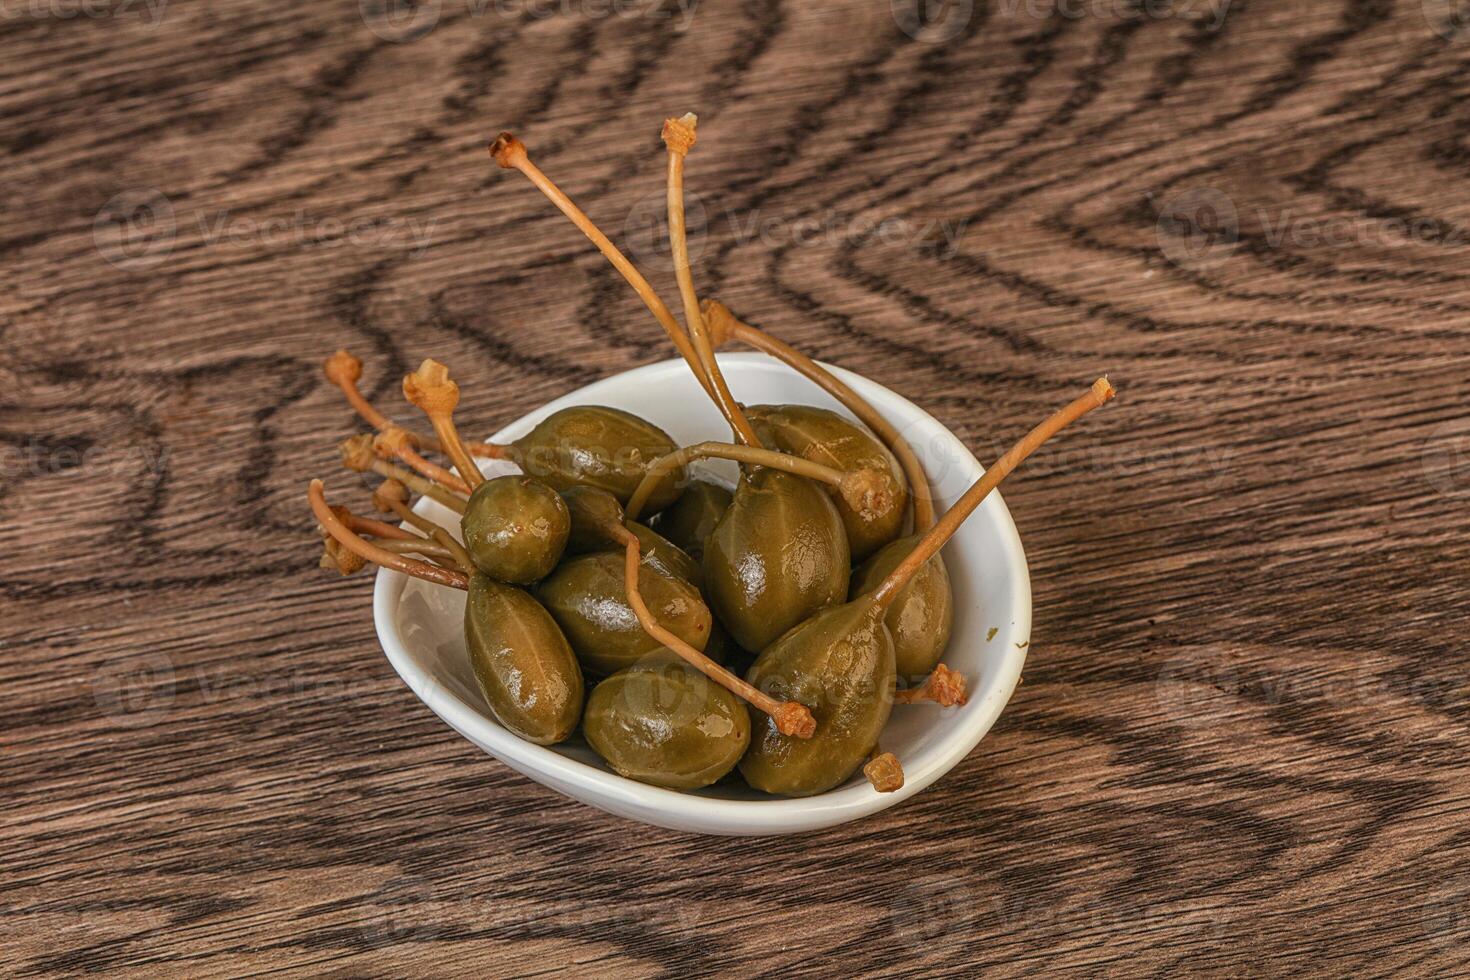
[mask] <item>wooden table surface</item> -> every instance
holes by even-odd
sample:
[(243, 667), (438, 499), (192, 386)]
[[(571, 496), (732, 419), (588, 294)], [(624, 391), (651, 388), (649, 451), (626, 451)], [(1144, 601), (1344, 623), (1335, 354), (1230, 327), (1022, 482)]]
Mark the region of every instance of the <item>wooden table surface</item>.
[[(1, 487), (0, 626), (0, 966), (7, 975), (613, 975), (1447, 975), (1470, 970), (1470, 697), (1466, 697), (1470, 395), (1470, 28), (1457, 29), (1451, 0), (1268, 0), (887, 2), (456, 0), (419, 4), (14, 0), (0, 18)], [(798, 347), (908, 394), (958, 432), (983, 461), (1101, 372), (1122, 396), (1006, 486), (1030, 562), (1037, 622), (1023, 685), (980, 748), (931, 789), (878, 817), (803, 838), (716, 840), (634, 825), (571, 802), (511, 772), (438, 722), (396, 677), (374, 641), (368, 580), (322, 574), (303, 487), (316, 474), (350, 494), (332, 448), (352, 423), (317, 364), (340, 345), (362, 354), (374, 393), (393, 403), (396, 378), (427, 355), (453, 364), (464, 384), (463, 417), (485, 432), (570, 389), (671, 353), (635, 297), (521, 178), (492, 169), (486, 139), (514, 127), (549, 171), (676, 294), (649, 224), (662, 206), (661, 119), (693, 109), (703, 120), (688, 180), (705, 216), (695, 237), (699, 287)]]

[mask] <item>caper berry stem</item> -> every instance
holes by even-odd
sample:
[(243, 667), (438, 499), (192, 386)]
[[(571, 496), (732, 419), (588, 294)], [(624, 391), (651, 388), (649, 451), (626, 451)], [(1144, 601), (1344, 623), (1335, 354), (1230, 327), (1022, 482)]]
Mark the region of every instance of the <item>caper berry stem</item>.
[[(360, 536), (373, 536), (372, 544), (396, 554), (410, 553), (454, 563), (448, 549), (436, 542), (404, 529), (378, 520), (357, 515), (344, 505), (331, 506), (332, 512), (344, 526)], [(322, 528), (324, 536), (335, 544), (336, 540)]]
[(868, 598), (884, 610), (918, 570), (943, 547), (970, 515), (997, 485), (1024, 460), (1063, 428), (1112, 399), (1116, 392), (1106, 378), (1099, 378), (1090, 390), (1034, 428), (991, 466), (939, 520)]
[(453, 421), (453, 411), (459, 400), (459, 387), (449, 376), (448, 370), (443, 364), (427, 358), (417, 371), (404, 376), (403, 391), (408, 401), (427, 415), (447, 455), (459, 471), (459, 475), (471, 491), (484, 481), (484, 477), (462, 442)]
[(311, 508), (320, 525), (345, 548), (367, 561), (437, 584), (467, 590), (470, 578), (465, 573), (399, 555), (381, 548), (355, 534), (340, 521), (326, 502), (323, 483), (317, 478), (309, 483), (308, 496)]
[(459, 565), (450, 550), (437, 542), (415, 536), (408, 540), (393, 538), (373, 541), (372, 544), (384, 550), (397, 554), (417, 554), (426, 558), (439, 559), (441, 563)]
[(453, 472), (423, 457), (412, 447), (407, 430), (397, 426), (391, 426), (380, 432), (373, 442), (373, 448), (381, 458), (400, 460), (427, 478), (454, 492), (468, 495), (471, 491), (466, 482)]
[(679, 118), (665, 120), (661, 135), (668, 152), (667, 189), (667, 217), (674, 268), (683, 303), (686, 326), (713, 400), (730, 426), (737, 440), (743, 444), (760, 448), (762, 443), (731, 393), (716, 360), (694, 285), (688, 251), (683, 179), (685, 158), (696, 141), (697, 116), (691, 113)]
[(713, 345), (718, 348), (726, 338), (734, 339), (782, 361), (832, 396), (877, 435), (898, 460), (911, 487), (915, 533), (923, 533), (933, 526), (935, 518), (933, 492), (921, 463), (908, 442), (889, 421), (858, 393), (817, 362), (788, 344), (739, 319), (719, 301), (710, 299), (703, 302), (702, 307)]
[(386, 479), (393, 479), (401, 482), (412, 491), (422, 496), (427, 496), (462, 515), (467, 508), (466, 502), (449, 491), (407, 470), (382, 460), (375, 460), (370, 469)]
[(377, 457), (373, 447), (373, 437), (367, 433), (344, 440), (340, 445), (341, 459), (345, 467), (356, 472), (373, 472), (389, 480), (396, 480), (421, 496), (427, 496), (462, 515), (467, 509), (466, 501), (447, 490), (409, 470)]
[[(340, 349), (326, 359), (323, 366), (326, 377), (341, 390), (355, 412), (377, 430), (382, 431), (399, 427), (375, 408), (361, 393), (356, 384), (362, 375), (362, 361), (344, 349)], [(435, 452), (443, 452), (442, 446), (435, 437), (407, 429), (402, 429), (406, 438), (413, 446)], [(467, 443), (466, 447), (472, 455), (487, 458), (498, 458), (506, 455), (506, 447), (483, 443)]]
[[(362, 374), (362, 361), (344, 349), (340, 349), (324, 361), (323, 368), (326, 377), (340, 389), (355, 412), (376, 429), (385, 429), (394, 423), (375, 408), (361, 393), (356, 385)], [(423, 445), (426, 438), (412, 432), (409, 437), (418, 445)]]
[(395, 514), (399, 519), (426, 534), (448, 552), (460, 569), (468, 573), (476, 570), (471, 557), (461, 544), (442, 526), (428, 518), (413, 511), (408, 505), (408, 493), (403, 485), (394, 481), (386, 481), (373, 496), (373, 502), (379, 509)]
[(931, 702), (946, 707), (958, 706), (967, 703), (968, 698), (964, 676), (942, 664), (938, 664), (919, 686), (895, 692), (894, 703), (913, 704)]
[(361, 516), (354, 513), (347, 507), (338, 505), (331, 509), (339, 521), (355, 533), (370, 535), (381, 538), (413, 540), (418, 538), (418, 536), (399, 527), (371, 518)]
[(636, 520), (647, 501), (664, 477), (695, 460), (716, 458), (781, 470), (790, 474), (815, 480), (838, 489), (854, 508), (860, 510), (877, 507), (882, 503), (872, 499), (873, 495), (883, 493), (882, 476), (869, 470), (844, 471), (793, 455), (751, 446), (706, 441), (681, 448), (652, 462), (631, 497), (625, 511), (626, 521)]
[(629, 603), (644, 631), (708, 677), (771, 717), (782, 734), (808, 740), (815, 732), (815, 720), (807, 707), (797, 702), (779, 702), (730, 672), (662, 626), (647, 608), (639, 589), (638, 574), (641, 563), (641, 550), (636, 535), (624, 528), (616, 528), (616, 534), (625, 546), (625, 589)]
[(531, 161), (524, 143), (510, 132), (502, 132), (490, 146), (490, 154), (502, 168), (518, 170), (590, 240), (636, 292), (672, 341), (701, 384), (713, 398), (714, 392), (702, 373), (699, 360), (690, 340), (668, 307), (642, 274), (574, 202)]

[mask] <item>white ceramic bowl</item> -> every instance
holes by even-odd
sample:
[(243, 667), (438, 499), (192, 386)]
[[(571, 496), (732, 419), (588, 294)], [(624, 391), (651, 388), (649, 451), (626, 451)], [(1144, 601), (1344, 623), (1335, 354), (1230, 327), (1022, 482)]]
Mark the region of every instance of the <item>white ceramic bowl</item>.
[[(961, 708), (942, 709), (932, 705), (897, 705), (881, 741), (903, 764), (907, 781), (897, 793), (877, 794), (859, 774), (842, 786), (813, 798), (777, 799), (736, 784), (683, 793), (649, 786), (613, 774), (579, 737), (550, 748), (524, 742), (498, 725), (482, 698), (468, 664), (462, 633), (464, 594), (384, 570), (377, 574), (374, 601), (376, 631), (391, 664), (413, 691), (439, 717), (473, 743), (522, 774), (575, 799), (621, 816), (677, 830), (724, 835), (773, 835), (810, 831), (853, 820), (894, 805), (927, 787), (967, 755), (991, 727), (1012, 694), (1024, 663), (1031, 627), (1030, 582), (1021, 543), (1003, 501), (993, 492), (944, 551), (956, 600), (954, 635), (944, 661), (967, 676), (971, 700)], [(609, 405), (633, 412), (661, 426), (681, 445), (708, 439), (729, 440), (729, 431), (682, 361), (666, 361), (602, 380), (541, 407), (495, 434), (490, 441), (502, 443), (518, 437), (555, 410), (578, 404)], [(889, 390), (850, 372), (831, 368), (903, 431), (930, 473), (941, 507), (955, 500), (983, 471), (964, 445), (927, 413)], [(843, 411), (828, 395), (784, 365), (757, 353), (720, 354), (719, 360), (732, 389), (745, 404), (800, 403)], [(419, 509), (453, 526), (452, 513), (425, 499)], [(733, 484), (734, 468), (720, 463), (711, 470)], [(509, 463), (489, 462), (486, 473), (516, 471)]]

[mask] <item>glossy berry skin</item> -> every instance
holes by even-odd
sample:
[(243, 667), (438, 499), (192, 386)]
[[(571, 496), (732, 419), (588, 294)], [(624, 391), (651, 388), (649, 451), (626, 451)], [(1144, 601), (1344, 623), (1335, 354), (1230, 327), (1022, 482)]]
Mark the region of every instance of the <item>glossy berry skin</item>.
[[(571, 516), (571, 530), (565, 554), (572, 556), (595, 551), (624, 550), (612, 529), (623, 526), (624, 512), (617, 500), (608, 492), (589, 487), (573, 487), (561, 493)], [(703, 574), (699, 563), (683, 550), (647, 526), (635, 521), (626, 526), (638, 538), (642, 558), (646, 563), (671, 576), (690, 583), (697, 589), (703, 588)]]
[[(948, 573), (941, 556), (937, 554), (918, 570), (910, 581), (900, 589), (890, 605), (885, 620), (894, 638), (897, 675), (912, 683), (929, 674), (940, 661), (951, 637), (954, 614), (954, 601)], [(850, 594), (854, 599), (877, 588), (919, 542), (921, 536), (909, 536), (890, 543), (869, 559), (853, 573)]]
[(846, 599), (850, 573), (847, 536), (832, 500), (812, 481), (775, 470), (756, 468), (744, 475), (731, 504), (707, 540), (703, 563), (706, 595), (713, 610), (739, 646), (749, 650), (759, 650), (822, 607)]
[(785, 796), (811, 796), (843, 783), (862, 765), (875, 745), (891, 713), (895, 687), (893, 643), (878, 607), (867, 599), (823, 609), (764, 649), (746, 675), (747, 682), (779, 700), (795, 700), (810, 708), (817, 724), (814, 736), (806, 741), (781, 734), (770, 717), (757, 713), (750, 747), (740, 764), (741, 773), (753, 788)]
[(654, 530), (682, 549), (697, 561), (702, 559), (706, 541), (733, 500), (733, 493), (724, 487), (704, 480), (694, 480), (671, 506), (656, 516), (650, 525)]
[(460, 525), (465, 547), (480, 572), (498, 581), (524, 585), (534, 583), (550, 573), (562, 556), (570, 530), (570, 515), (562, 498), (546, 484), (524, 475), (513, 475), (494, 478), (481, 483), (471, 495)]
[[(589, 486), (608, 491), (625, 506), (653, 461), (678, 449), (666, 432), (647, 421), (622, 410), (603, 406), (577, 406), (559, 410), (537, 424), (528, 434), (514, 441), (512, 456), (525, 473), (560, 491), (576, 486)], [(676, 500), (686, 479), (682, 467), (661, 480), (645, 507), (645, 513), (655, 513)]]
[(826, 488), (841, 516), (848, 538), (852, 561), (859, 562), (899, 536), (905, 524), (909, 494), (907, 482), (895, 457), (880, 441), (861, 425), (829, 410), (804, 405), (752, 406), (747, 413), (758, 434), (768, 447), (843, 471), (868, 470), (881, 475), (886, 489), (886, 504), (880, 509), (870, 512), (858, 512), (834, 488)]
[(562, 741), (573, 732), (581, 715), (584, 695), (582, 672), (566, 639), (548, 612), (528, 593), (518, 587), (497, 582), (479, 573), (471, 578), (465, 611), (464, 630), (470, 661), (481, 690), (493, 714), (502, 725), (520, 737), (537, 744), (548, 745)]
[[(664, 648), (644, 631), (628, 601), (624, 579), (625, 561), (623, 552), (596, 552), (568, 560), (538, 586), (537, 595), (562, 629), (583, 667), (595, 675), (611, 675)], [(712, 628), (711, 612), (693, 585), (673, 577), (644, 562), (639, 567), (639, 590), (651, 614), (661, 625), (699, 651), (708, 643)]]
[(600, 682), (589, 696), (582, 729), (591, 747), (620, 775), (653, 785), (676, 789), (695, 789), (713, 784), (733, 769), (747, 749), (751, 733), (751, 713), (739, 698), (669, 653), (650, 656)]

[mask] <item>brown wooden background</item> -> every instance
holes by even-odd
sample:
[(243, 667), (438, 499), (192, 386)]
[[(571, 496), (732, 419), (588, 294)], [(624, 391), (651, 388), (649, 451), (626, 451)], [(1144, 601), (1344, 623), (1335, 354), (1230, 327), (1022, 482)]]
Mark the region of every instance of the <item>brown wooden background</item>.
[[(1124, 1), (935, 0), (708, 0), (694, 8), (589, 0), (445, 0), (396, 15), (379, 0), (310, 3), (9, 0), (0, 19), (0, 444), (0, 698), (0, 966), (8, 975), (594, 975), (961, 973), (1441, 975), (1470, 971), (1470, 712), (1466, 673), (1470, 395), (1470, 42), (1448, 0)], [(425, 355), (451, 363), (465, 384), (463, 416), (484, 433), (570, 387), (669, 355), (658, 329), (584, 241), (519, 178), (491, 169), (486, 139), (513, 126), (544, 166), (674, 289), (645, 223), (662, 196), (661, 119), (691, 109), (703, 119), (689, 178), (706, 213), (697, 270), (702, 288), (792, 343), (911, 395), (962, 434), (984, 460), (1096, 374), (1109, 372), (1123, 396), (1005, 490), (1033, 566), (1037, 624), (1024, 686), (980, 748), (936, 787), (881, 817), (806, 838), (721, 842), (605, 818), (516, 776), (437, 722), (393, 674), (373, 639), (368, 581), (320, 574), (302, 490), (313, 474), (350, 493), (331, 448), (351, 423), (317, 361), (343, 344), (361, 353), (379, 393)]]

